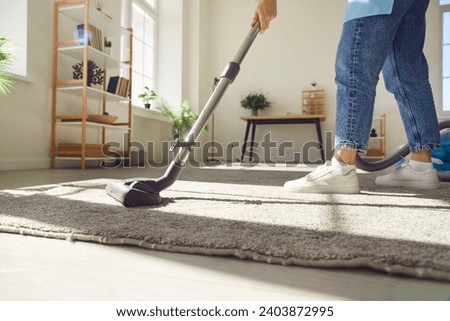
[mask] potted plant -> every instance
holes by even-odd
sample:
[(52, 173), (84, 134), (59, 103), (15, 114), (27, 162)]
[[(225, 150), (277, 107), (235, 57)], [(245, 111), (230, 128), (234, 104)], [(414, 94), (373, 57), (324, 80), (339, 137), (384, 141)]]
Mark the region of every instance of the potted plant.
[(147, 86), (144, 88), (144, 92), (138, 95), (138, 99), (139, 97), (144, 103), (144, 107), (148, 109), (151, 107), (151, 103), (149, 103), (157, 98), (157, 95), (155, 91), (154, 90), (150, 90)]
[(10, 64), (12, 59), (12, 55), (10, 49), (11, 43), (9, 39), (0, 36), (0, 95), (5, 95), (9, 93), (10, 89), (13, 85), (13, 81), (11, 78), (10, 74), (7, 69)]
[(271, 106), (271, 103), (262, 92), (250, 92), (240, 103), (243, 108), (252, 110), (252, 116), (257, 116), (258, 114), (258, 110), (267, 108)]
[[(179, 113), (175, 113), (167, 104), (164, 100), (161, 100), (159, 106), (161, 113), (167, 117), (172, 123), (172, 135), (174, 139), (181, 139), (191, 128), (194, 123), (197, 119), (198, 115), (193, 112), (190, 105), (189, 101), (184, 101), (181, 106), (181, 109)], [(207, 135), (207, 127), (205, 127), (203, 134)]]

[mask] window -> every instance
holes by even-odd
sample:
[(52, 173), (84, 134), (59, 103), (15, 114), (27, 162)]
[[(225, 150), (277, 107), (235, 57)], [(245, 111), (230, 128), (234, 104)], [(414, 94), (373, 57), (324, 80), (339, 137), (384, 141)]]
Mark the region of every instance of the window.
[(26, 77), (27, 75), (27, 0), (0, 0), (0, 36), (10, 39), (13, 43), (12, 51), (13, 51), (14, 58), (9, 69), (12, 74), (17, 76)]
[(442, 9), (442, 108), (444, 112), (450, 112), (450, 0), (440, 0), (440, 4)]
[(133, 36), (133, 68), (132, 101), (134, 105), (143, 106), (143, 103), (136, 97), (144, 91), (144, 87), (149, 87), (151, 91), (156, 88), (155, 71), (155, 54), (156, 50), (155, 45), (156, 41), (155, 37), (156, 33), (157, 14), (156, 7), (156, 0), (133, 0), (132, 16)]

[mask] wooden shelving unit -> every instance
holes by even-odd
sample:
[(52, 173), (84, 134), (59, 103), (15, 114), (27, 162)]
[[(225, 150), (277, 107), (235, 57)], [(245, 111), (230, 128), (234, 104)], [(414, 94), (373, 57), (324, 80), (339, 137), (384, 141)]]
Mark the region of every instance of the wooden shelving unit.
[[(94, 0), (55, 0), (54, 7), (53, 64), (52, 99), (51, 163), (51, 167), (55, 169), (57, 160), (80, 160), (80, 169), (86, 169), (86, 161), (107, 159), (108, 155), (104, 157), (89, 157), (88, 148), (97, 145), (104, 150), (107, 132), (111, 130), (119, 130), (127, 134), (127, 140), (120, 153), (124, 159), (130, 159), (131, 153), (132, 106), (130, 97), (132, 76), (132, 30), (121, 27), (119, 22), (94, 7)], [(83, 66), (82, 79), (73, 79), (72, 69), (75, 64), (83, 63), (86, 67), (91, 60), (101, 69), (104, 83), (88, 86), (88, 74)], [(123, 94), (108, 92), (109, 75), (121, 77), (128, 80), (130, 84)], [(79, 155), (67, 157), (62, 152), (58, 153), (58, 146), (63, 143), (76, 143), (80, 145), (80, 151)], [(88, 120), (90, 114), (102, 115), (106, 113), (112, 115), (119, 114), (117, 122), (105, 123)], [(79, 136), (71, 137), (74, 141), (64, 142), (63, 131), (72, 128), (79, 129)], [(115, 55), (103, 48), (106, 40), (111, 41)], [(122, 48), (127, 43), (129, 47), (127, 57), (121, 57)], [(89, 136), (88, 129), (98, 133)]]

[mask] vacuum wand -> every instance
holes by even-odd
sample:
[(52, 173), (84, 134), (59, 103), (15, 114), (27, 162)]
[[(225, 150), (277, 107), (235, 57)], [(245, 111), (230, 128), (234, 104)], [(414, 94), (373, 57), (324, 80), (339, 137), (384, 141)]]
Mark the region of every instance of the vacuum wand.
[(139, 180), (128, 180), (124, 182), (114, 182), (107, 185), (106, 188), (107, 193), (127, 207), (159, 205), (162, 201), (159, 192), (169, 187), (175, 182), (185, 165), (194, 146), (196, 141), (200, 135), (208, 120), (216, 108), (228, 87), (236, 78), (240, 70), (240, 66), (259, 32), (260, 25), (258, 21), (250, 30), (234, 58), (226, 67), (221, 76), (218, 83), (193, 126), (187, 135), (184, 141), (176, 140), (171, 149), (179, 147), (179, 151), (167, 169), (164, 175), (157, 179)]

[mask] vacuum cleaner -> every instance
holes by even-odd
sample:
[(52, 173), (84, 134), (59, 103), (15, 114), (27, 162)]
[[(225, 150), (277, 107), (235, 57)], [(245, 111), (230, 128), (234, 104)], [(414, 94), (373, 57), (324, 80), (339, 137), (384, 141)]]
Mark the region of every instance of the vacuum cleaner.
[(106, 188), (107, 193), (127, 207), (140, 206), (148, 206), (161, 204), (162, 200), (159, 193), (170, 186), (175, 182), (185, 165), (190, 153), (193, 149), (196, 141), (201, 133), (207, 121), (220, 101), (228, 87), (235, 79), (239, 73), (241, 64), (252, 44), (259, 32), (260, 23), (256, 23), (250, 30), (234, 58), (225, 68), (214, 90), (205, 105), (202, 111), (186, 137), (184, 141), (177, 139), (171, 147), (171, 151), (179, 147), (179, 151), (162, 177), (156, 179), (142, 180), (133, 180), (122, 182), (114, 182), (107, 185)]
[[(179, 151), (167, 169), (164, 175), (156, 179), (131, 179), (127, 181), (109, 183), (106, 187), (106, 192), (112, 197), (122, 203), (125, 207), (146, 206), (158, 205), (162, 203), (160, 192), (169, 187), (176, 181), (180, 173), (185, 166), (190, 153), (193, 149), (196, 141), (200, 135), (207, 121), (210, 117), (223, 96), (228, 87), (235, 79), (239, 73), (241, 64), (252, 44), (259, 32), (259, 22), (250, 30), (234, 58), (226, 67), (221, 76), (214, 90), (195, 123), (193, 125), (185, 140), (176, 140), (171, 147), (171, 151), (179, 147)], [(394, 164), (409, 153), (409, 149), (406, 145), (398, 151), (398, 152), (383, 160), (376, 162), (368, 162), (359, 157), (357, 160), (357, 167), (367, 171), (377, 171), (388, 167)], [(440, 129), (450, 128), (450, 120), (440, 124)]]
[[(389, 167), (393, 165), (409, 154), (410, 152), (409, 146), (406, 144), (401, 147), (398, 151), (386, 158), (380, 161), (370, 162), (363, 159), (357, 154), (357, 159), (356, 166), (361, 169), (365, 171), (377, 171), (382, 170)], [(439, 131), (450, 128), (450, 120), (446, 120), (439, 123)]]

